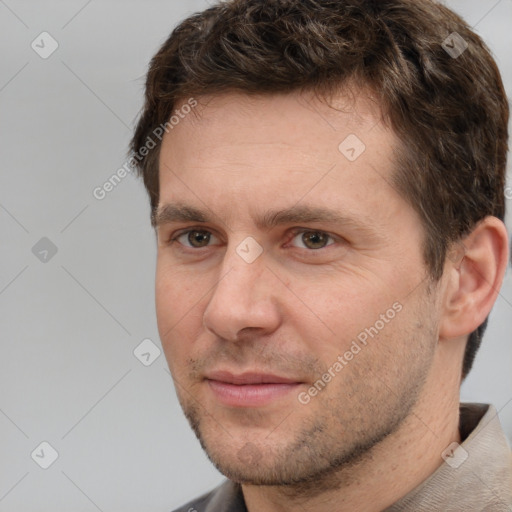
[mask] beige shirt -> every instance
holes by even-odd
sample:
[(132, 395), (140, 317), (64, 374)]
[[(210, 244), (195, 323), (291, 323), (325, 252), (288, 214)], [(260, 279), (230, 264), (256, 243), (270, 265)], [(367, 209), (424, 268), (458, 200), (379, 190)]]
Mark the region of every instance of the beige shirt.
[[(384, 512), (512, 512), (512, 454), (506, 437), (501, 427), (496, 410), (492, 405), (480, 404), (460, 404), (460, 432), (463, 443), (450, 453), (445, 453), (445, 461), (430, 477)], [(216, 489), (178, 509), (174, 512), (247, 512), (240, 486), (228, 480)]]

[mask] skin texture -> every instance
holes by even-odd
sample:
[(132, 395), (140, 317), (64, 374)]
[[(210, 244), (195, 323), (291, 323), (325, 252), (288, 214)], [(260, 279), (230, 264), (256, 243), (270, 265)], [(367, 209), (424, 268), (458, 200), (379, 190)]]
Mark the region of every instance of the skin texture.
[[(442, 463), (441, 453), (452, 441), (458, 441), (458, 406), (462, 359), (467, 336), (487, 315), (496, 297), (508, 256), (505, 229), (498, 219), (488, 218), (447, 261), (443, 278), (437, 284), (431, 281), (422, 257), (423, 228), (415, 211), (392, 187), (393, 151), (399, 140), (382, 122), (379, 110), (365, 95), (340, 96), (329, 106), (308, 94), (257, 96), (229, 93), (200, 99), (200, 105), (164, 138), (160, 156), (160, 213), (168, 203), (202, 209), (210, 218), (204, 221), (172, 221), (160, 214), (156, 285), (157, 320), (162, 343), (182, 407), (209, 458), (228, 477), (242, 484), (249, 511), (336, 510), (378, 511), (390, 505), (421, 482)], [(292, 379), (297, 384), (268, 403), (257, 406), (229, 406), (220, 401), (205, 377), (218, 369), (240, 375), (245, 372), (269, 373)], [(287, 222), (270, 228), (256, 222), (266, 214), (295, 206), (330, 209), (352, 220), (345, 222), (327, 221)], [(352, 133), (367, 147), (355, 161), (349, 160), (337, 147)], [(343, 357), (360, 334), (380, 321), (379, 327), (352, 358)], [(247, 248), (247, 236), (256, 240), (263, 252), (250, 264), (236, 250)], [(308, 390), (326, 373), (332, 377), (313, 397)], [(341, 370), (333, 369), (341, 354), (345, 361)], [(298, 400), (305, 392), (310, 398), (306, 404)], [(385, 315), (395, 305), (393, 319)]]

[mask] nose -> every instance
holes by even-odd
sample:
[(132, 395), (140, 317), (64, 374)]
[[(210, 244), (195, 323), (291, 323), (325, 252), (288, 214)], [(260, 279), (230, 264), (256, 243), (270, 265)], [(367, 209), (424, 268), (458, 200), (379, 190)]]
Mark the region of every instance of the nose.
[(248, 334), (260, 336), (271, 333), (279, 327), (281, 320), (279, 312), (278, 293), (280, 289), (278, 280), (272, 272), (266, 267), (264, 255), (260, 256), (256, 261), (249, 263), (245, 261), (233, 249), (226, 252), (223, 263), (221, 277), (213, 290), (212, 295), (203, 314), (203, 324), (205, 328), (216, 336), (228, 341), (239, 342)]

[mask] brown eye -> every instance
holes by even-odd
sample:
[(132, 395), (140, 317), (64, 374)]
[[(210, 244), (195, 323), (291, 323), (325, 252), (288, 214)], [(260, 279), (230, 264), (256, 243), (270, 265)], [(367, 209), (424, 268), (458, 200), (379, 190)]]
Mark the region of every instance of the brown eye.
[(323, 232), (317, 231), (303, 231), (302, 233), (298, 233), (295, 238), (300, 237), (300, 241), (303, 248), (314, 250), (318, 250), (330, 245), (329, 241), (333, 238), (331, 236)]
[(187, 239), (190, 245), (191, 246), (197, 248), (206, 247), (209, 243), (211, 238), (211, 234), (206, 231), (194, 231), (196, 230), (187, 232)]
[(169, 240), (169, 245), (174, 246), (177, 250), (178, 248), (190, 254), (192, 249), (199, 249), (222, 245), (221, 240), (213, 233), (207, 230), (201, 229), (191, 229), (183, 231), (178, 234), (173, 234)]

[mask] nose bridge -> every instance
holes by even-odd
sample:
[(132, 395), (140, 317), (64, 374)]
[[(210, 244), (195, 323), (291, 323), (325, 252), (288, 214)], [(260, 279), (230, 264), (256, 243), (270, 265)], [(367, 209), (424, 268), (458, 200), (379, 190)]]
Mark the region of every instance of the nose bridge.
[(267, 330), (274, 328), (278, 320), (274, 299), (273, 288), (269, 280), (272, 276), (266, 269), (265, 261), (262, 250), (257, 247), (253, 241), (246, 239), (236, 247), (227, 249), (224, 259), (219, 280), (213, 290), (209, 301), (205, 310), (203, 319), (205, 327), (224, 339), (236, 340), (238, 333), (243, 329), (249, 327)]
[(215, 287), (210, 302), (220, 298), (227, 301), (233, 301), (241, 306), (247, 306), (257, 300), (256, 296), (261, 293), (261, 288), (264, 283), (265, 265), (262, 256), (255, 258), (253, 254), (251, 258), (246, 259), (251, 250), (245, 253), (242, 251), (247, 249), (244, 245), (240, 245), (227, 251), (224, 259), (221, 276), (222, 276)]
[[(263, 248), (252, 236), (247, 236), (240, 242), (235, 245), (228, 245), (224, 258), (222, 269), (222, 275), (224, 278), (220, 280), (215, 290), (225, 287), (232, 288), (234, 292), (239, 291), (255, 292), (258, 284), (263, 284), (262, 280), (264, 279), (266, 259)], [(246, 294), (241, 294), (240, 299), (246, 297)]]

